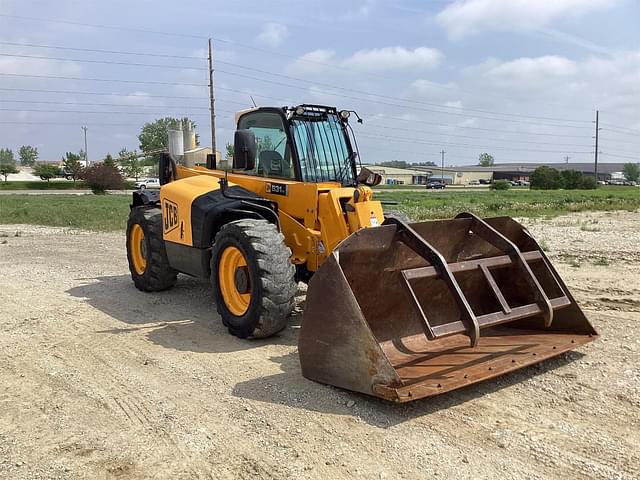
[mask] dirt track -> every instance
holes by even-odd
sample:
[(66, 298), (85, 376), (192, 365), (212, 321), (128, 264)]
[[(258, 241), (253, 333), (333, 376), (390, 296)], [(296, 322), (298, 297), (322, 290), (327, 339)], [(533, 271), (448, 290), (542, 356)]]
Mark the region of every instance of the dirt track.
[(0, 284), (0, 479), (146, 478), (279, 478), (518, 478), (639, 478), (640, 470), (640, 237), (637, 233), (640, 213), (577, 214), (546, 221), (527, 222), (535, 236), (547, 244), (550, 256), (602, 337), (576, 352), (489, 382), (402, 407), (308, 381), (300, 375), (296, 349), (299, 315), (282, 336), (268, 341), (246, 342), (227, 335), (212, 307), (207, 284), (182, 276), (173, 291), (146, 295), (134, 289), (127, 273), (123, 234), (95, 234), (50, 228), (0, 225)]

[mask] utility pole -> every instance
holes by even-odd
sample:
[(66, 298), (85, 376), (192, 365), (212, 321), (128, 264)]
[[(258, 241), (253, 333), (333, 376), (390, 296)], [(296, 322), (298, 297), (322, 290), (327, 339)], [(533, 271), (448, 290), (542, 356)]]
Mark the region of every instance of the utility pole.
[(84, 157), (85, 163), (85, 167), (89, 166), (88, 154), (87, 149), (87, 129), (88, 129), (85, 125), (80, 128), (83, 130), (84, 134), (84, 151), (85, 159)]
[(595, 145), (594, 162), (594, 166), (595, 180), (597, 185), (598, 179), (598, 151), (599, 129), (600, 131), (599, 124), (599, 112), (600, 111), (596, 110), (595, 125)]
[(443, 150), (439, 153), (441, 153), (441, 183), (444, 184), (444, 169), (445, 153), (447, 153)]
[(209, 85), (210, 107), (210, 111), (211, 119), (210, 117), (211, 129), (211, 138), (212, 152), (215, 157), (216, 153), (216, 146), (215, 123), (215, 108), (214, 85), (213, 55), (212, 41), (210, 37), (208, 40), (208, 51), (209, 73)]
[(568, 155), (564, 157), (565, 163), (568, 164), (569, 162), (570, 157)]

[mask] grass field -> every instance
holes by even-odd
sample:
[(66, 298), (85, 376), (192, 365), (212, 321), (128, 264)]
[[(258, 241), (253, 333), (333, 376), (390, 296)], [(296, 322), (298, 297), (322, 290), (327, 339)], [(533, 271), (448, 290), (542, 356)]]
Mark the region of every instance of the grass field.
[(375, 198), (384, 202), (397, 202), (397, 205), (385, 205), (385, 211), (395, 210), (405, 214), (414, 220), (441, 219), (451, 218), (461, 211), (469, 211), (482, 216), (518, 216), (522, 217), (545, 216), (553, 216), (569, 212), (592, 210), (635, 210), (640, 208), (640, 187), (631, 187), (610, 186), (601, 187), (596, 190), (550, 190), (546, 191), (523, 189), (504, 191), (432, 191), (418, 192), (386, 191), (376, 193)]
[(83, 181), (78, 181), (76, 182), (64, 180), (55, 180), (50, 182), (42, 181), (16, 181), (0, 182), (0, 190), (58, 190), (81, 189), (86, 189), (88, 188)]
[[(79, 180), (74, 183), (73, 181), (61, 180), (53, 180), (49, 182), (43, 181), (16, 181), (0, 182), (0, 190), (79, 190), (88, 189), (88, 187), (84, 181)], [(134, 188), (134, 181), (125, 181), (125, 188), (129, 189)]]
[[(385, 211), (400, 211), (415, 220), (440, 219), (450, 218), (463, 211), (470, 211), (481, 216), (516, 216), (520, 217), (553, 216), (573, 211), (598, 210), (637, 210), (640, 206), (640, 187), (602, 187), (596, 190), (554, 191), (523, 190), (515, 191), (427, 191), (421, 192), (387, 191), (376, 193), (375, 198), (384, 202), (397, 202), (393, 205), (385, 205)], [(0, 224), (31, 224), (67, 227), (100, 231), (124, 231), (129, 211), (130, 195), (24, 195), (0, 195)]]
[(67, 227), (99, 231), (112, 231), (119, 230), (124, 231), (129, 211), (129, 204), (132, 198), (128, 195), (66, 195), (62, 194), (50, 195), (24, 195), (0, 195), (0, 224), (28, 224)]

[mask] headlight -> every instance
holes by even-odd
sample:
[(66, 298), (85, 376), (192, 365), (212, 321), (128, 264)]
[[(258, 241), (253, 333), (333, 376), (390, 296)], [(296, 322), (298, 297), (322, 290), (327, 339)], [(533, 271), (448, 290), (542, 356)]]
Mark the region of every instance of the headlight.
[(340, 116), (343, 120), (347, 120), (350, 116), (351, 112), (346, 110), (343, 110), (339, 112)]
[(300, 106), (298, 107), (297, 107), (295, 111), (296, 115), (302, 116), (303, 115), (305, 111), (304, 107)]

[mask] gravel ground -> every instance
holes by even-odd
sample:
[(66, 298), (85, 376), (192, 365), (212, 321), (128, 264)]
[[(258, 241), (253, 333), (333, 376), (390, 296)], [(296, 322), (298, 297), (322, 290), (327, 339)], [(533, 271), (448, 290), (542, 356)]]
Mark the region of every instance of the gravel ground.
[(300, 314), (280, 337), (263, 341), (241, 341), (227, 334), (215, 312), (207, 284), (183, 276), (172, 291), (146, 295), (134, 289), (127, 271), (123, 234), (99, 234), (41, 227), (0, 225), (0, 479), (150, 478), (183, 479), (308, 478), (374, 478), (631, 479), (640, 477), (640, 238), (637, 234), (638, 212), (576, 214), (549, 220), (526, 220), (602, 337), (577, 351), (498, 379), (407, 405), (396, 405), (308, 381), (301, 376), (296, 348)]

